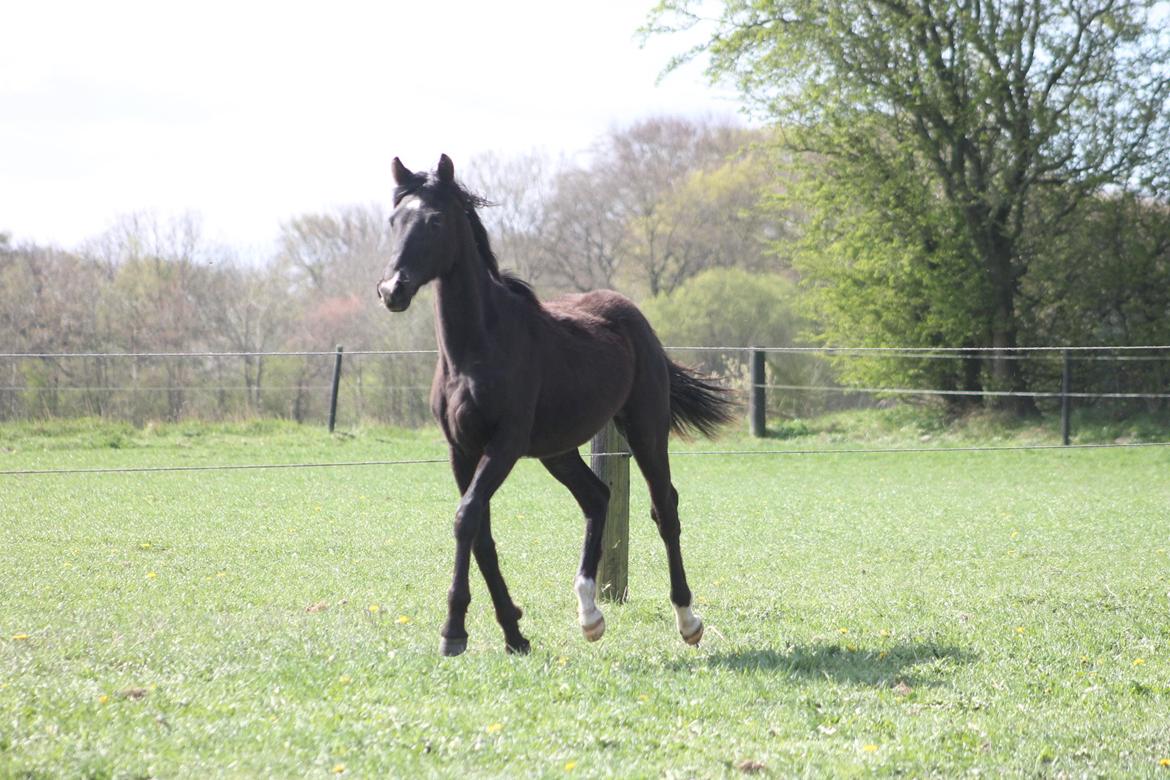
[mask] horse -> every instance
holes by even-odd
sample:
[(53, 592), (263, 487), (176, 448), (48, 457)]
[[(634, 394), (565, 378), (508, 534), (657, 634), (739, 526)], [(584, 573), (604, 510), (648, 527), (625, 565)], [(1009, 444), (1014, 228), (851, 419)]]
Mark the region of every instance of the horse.
[(436, 335), (439, 353), (430, 396), (431, 409), (448, 443), (450, 463), (461, 496), (454, 520), (455, 559), (446, 620), (440, 631), (440, 653), (457, 656), (467, 648), (465, 617), (470, 603), (469, 568), (473, 554), (485, 580), (509, 653), (528, 653), (531, 645), (518, 628), (523, 613), (514, 603), (501, 573), (491, 529), (490, 500), (521, 457), (534, 457), (572, 494), (585, 516), (585, 538), (574, 589), (578, 602), (578, 622), (586, 640), (597, 641), (605, 632), (605, 619), (596, 602), (596, 576), (609, 497), (608, 487), (588, 468), (577, 449), (612, 419), (625, 437), (648, 486), (654, 519), (667, 551), (672, 602), (680, 635), (688, 645), (698, 645), (705, 627), (694, 610), (681, 555), (677, 492), (672, 484), (667, 445), (670, 432), (712, 434), (731, 419), (733, 406), (726, 389), (671, 361), (646, 318), (628, 298), (605, 289), (541, 302), (528, 284), (501, 270), (477, 211), (488, 203), (455, 180), (453, 161), (444, 153), (433, 173), (412, 173), (396, 156), (392, 164), (395, 185), (390, 223), (390, 257), (376, 294), (390, 312), (405, 311), (420, 288), (433, 282)]

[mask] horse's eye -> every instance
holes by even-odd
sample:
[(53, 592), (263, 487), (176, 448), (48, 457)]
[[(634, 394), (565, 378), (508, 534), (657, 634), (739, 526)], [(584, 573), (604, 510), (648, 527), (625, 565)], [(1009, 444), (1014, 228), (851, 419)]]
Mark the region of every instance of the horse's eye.
[(430, 230), (436, 231), (440, 230), (442, 226), (442, 219), (441, 215), (436, 214), (430, 216), (425, 220)]

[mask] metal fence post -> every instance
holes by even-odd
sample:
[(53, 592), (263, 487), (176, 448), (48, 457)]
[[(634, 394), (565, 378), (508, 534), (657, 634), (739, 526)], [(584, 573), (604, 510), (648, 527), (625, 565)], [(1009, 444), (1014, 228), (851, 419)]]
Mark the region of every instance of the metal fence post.
[(342, 365), (343, 347), (339, 344), (336, 348), (336, 353), (332, 379), (330, 407), (328, 422), (328, 432), (333, 433), (335, 426), (339, 387)]
[(602, 551), (597, 578), (599, 598), (618, 603), (626, 602), (628, 595), (629, 519), (629, 445), (611, 420), (591, 440), (591, 468), (611, 491), (602, 538)]
[(1070, 443), (1070, 367), (1069, 350), (1065, 348), (1062, 352), (1063, 362), (1061, 388), (1061, 422), (1062, 444), (1067, 447)]
[(751, 435), (755, 437), (766, 437), (766, 399), (764, 351), (752, 346), (750, 353), (750, 380), (751, 384), (749, 396), (749, 422)]

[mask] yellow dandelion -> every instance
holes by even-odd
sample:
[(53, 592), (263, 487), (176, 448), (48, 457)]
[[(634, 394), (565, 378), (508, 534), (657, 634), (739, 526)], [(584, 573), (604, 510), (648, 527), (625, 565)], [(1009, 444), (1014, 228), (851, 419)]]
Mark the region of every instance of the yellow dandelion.
[(1139, 666), (1145, 664), (1145, 659), (1141, 658), (1135, 658), (1133, 661), (1133, 666)]
[(154, 571), (150, 571), (145, 575), (149, 579), (154, 579), (158, 576), (156, 572)]
[(891, 632), (887, 629), (883, 629), (879, 632), (879, 636), (883, 638), (887, 638), (891, 636)]
[(839, 633), (843, 635), (848, 634), (850, 630), (846, 627), (840, 627), (839, 629)]
[(376, 604), (371, 604), (368, 608), (369, 613), (373, 614), (377, 614), (381, 610), (380, 605)]
[(878, 751), (878, 745), (870, 743), (863, 746), (862, 750), (866, 752), (871, 753)]
[(151, 549), (153, 545), (149, 542), (144, 542), (139, 545), (141, 549), (146, 550)]
[(1159, 766), (1166, 767), (1170, 768), (1170, 758), (1162, 758), (1159, 762)]
[(1017, 634), (1022, 634), (1025, 632), (1025, 628), (1022, 626), (1017, 626), (1015, 630)]
[(331, 770), (333, 774), (340, 774), (345, 773), (346, 769), (346, 765), (342, 763), (338, 763), (333, 766)]
[(340, 675), (339, 682), (343, 685), (347, 685), (352, 682), (352, 678), (348, 675)]
[(109, 703), (109, 696), (105, 694), (98, 697), (98, 702), (103, 705)]
[(852, 653), (857, 652), (858, 648), (855, 644), (847, 644), (846, 647), (847, 652)]
[(1010, 538), (1014, 540), (1014, 539), (1018, 538), (1019, 534), (1018, 530), (1013, 530), (1011, 533)]
[(564, 768), (565, 771), (571, 771), (576, 768), (577, 762), (572, 760), (565, 763)]
[(485, 728), (486, 732), (490, 734), (494, 734), (498, 733), (503, 730), (503, 724), (499, 722), (495, 722), (490, 724)]
[(12, 641), (25, 641), (29, 639), (30, 635), (26, 633), (19, 633), (12, 635)]
[(400, 615), (397, 619), (397, 623), (404, 625), (411, 623), (412, 619), (408, 616), (404, 615)]
[(878, 659), (880, 660), (884, 660), (890, 654), (888, 653), (890, 652), (882, 650), (878, 655)]

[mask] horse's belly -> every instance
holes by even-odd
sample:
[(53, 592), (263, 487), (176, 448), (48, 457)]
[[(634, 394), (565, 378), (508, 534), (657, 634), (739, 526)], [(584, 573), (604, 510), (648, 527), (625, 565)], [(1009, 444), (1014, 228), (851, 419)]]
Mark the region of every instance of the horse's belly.
[(577, 392), (566, 392), (556, 397), (542, 397), (537, 407), (531, 438), (530, 455), (541, 457), (559, 453), (583, 445), (621, 409), (629, 390), (620, 383), (603, 386), (577, 388)]

